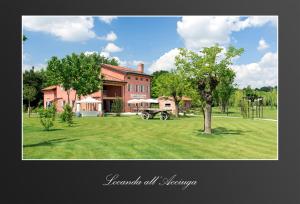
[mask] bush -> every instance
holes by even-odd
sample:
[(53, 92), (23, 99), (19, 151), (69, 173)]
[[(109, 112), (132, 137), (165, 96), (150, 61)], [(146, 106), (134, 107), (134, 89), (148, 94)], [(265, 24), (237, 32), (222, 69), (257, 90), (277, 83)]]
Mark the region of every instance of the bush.
[(54, 105), (52, 105), (52, 106), (45, 109), (43, 108), (39, 109), (39, 113), (40, 121), (45, 130), (47, 131), (51, 130), (49, 129), (54, 126), (54, 122), (56, 114), (56, 109)]
[(114, 100), (112, 104), (112, 112), (117, 114), (116, 115), (116, 116), (120, 116), (121, 111), (122, 113), (123, 105), (123, 101), (119, 98), (118, 98)]
[(60, 116), (60, 117), (62, 121), (67, 123), (69, 127), (70, 126), (73, 124), (73, 116), (72, 107), (68, 104), (67, 104), (63, 107), (63, 111), (61, 115)]

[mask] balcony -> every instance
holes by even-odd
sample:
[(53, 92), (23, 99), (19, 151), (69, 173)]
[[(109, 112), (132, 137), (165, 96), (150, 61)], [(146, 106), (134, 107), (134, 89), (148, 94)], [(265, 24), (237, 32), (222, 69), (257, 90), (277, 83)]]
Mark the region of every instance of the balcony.
[(122, 97), (122, 87), (120, 86), (113, 86), (105, 85), (103, 88), (102, 94), (103, 92), (103, 98), (111, 98)]

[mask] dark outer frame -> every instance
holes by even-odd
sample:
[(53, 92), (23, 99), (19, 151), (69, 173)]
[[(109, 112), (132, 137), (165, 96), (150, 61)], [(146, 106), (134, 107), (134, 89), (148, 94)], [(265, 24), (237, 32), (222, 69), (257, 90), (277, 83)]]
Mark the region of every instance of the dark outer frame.
[[(299, 103), (300, 99), (299, 82), (300, 71), (298, 63), (299, 59), (300, 31), (299, 21), (300, 1), (294, 0), (277, 1), (267, 0), (237, 0), (219, 1), (215, 0), (205, 1), (188, 0), (144, 1), (135, 0), (127, 1), (106, 0), (102, 1), (92, 0), (81, 1), (77, 0), (25, 1), (0, 1), (1, 31), (2, 46), (1, 53), (1, 87), (5, 87), (3, 95), (9, 100), (1, 100), (1, 107), (11, 107), (1, 109), (1, 133), (2, 140), (0, 149), (2, 158), (1, 173), (1, 203), (57, 204), (126, 203), (163, 203), (248, 204), (295, 204), (300, 203), (300, 151), (299, 122), (298, 118), (300, 114)], [(22, 161), (21, 153), (21, 25), (21, 15), (279, 15), (279, 146), (279, 161), (124, 161)], [(164, 188), (157, 186), (149, 187), (145, 186), (131, 187), (105, 187), (101, 185), (104, 181), (105, 176), (110, 173), (119, 173), (126, 178), (133, 178), (139, 175), (148, 178), (156, 175), (169, 176), (176, 174), (182, 178), (193, 178), (199, 181), (198, 185), (184, 191), (176, 187)]]

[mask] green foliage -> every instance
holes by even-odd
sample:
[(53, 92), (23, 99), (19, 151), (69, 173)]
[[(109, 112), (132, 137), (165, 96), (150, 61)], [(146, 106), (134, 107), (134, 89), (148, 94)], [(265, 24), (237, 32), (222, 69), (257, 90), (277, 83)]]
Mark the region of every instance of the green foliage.
[(29, 103), (35, 99), (37, 91), (35, 87), (26, 85), (24, 85), (23, 90), (23, 98), (29, 102)]
[(117, 114), (116, 115), (116, 116), (120, 116), (121, 111), (122, 113), (123, 107), (123, 102), (121, 98), (118, 98), (114, 100), (112, 104), (112, 112)]
[(151, 82), (151, 97), (154, 98), (158, 98), (160, 96), (159, 92), (159, 88), (157, 84), (158, 83), (157, 80), (159, 77), (160, 76), (164, 74), (168, 73), (170, 72), (163, 70), (159, 70), (161, 71), (157, 71), (153, 72)]
[(190, 82), (185, 78), (183, 76), (181, 72), (173, 70), (172, 72), (161, 74), (156, 80), (156, 87), (158, 92), (157, 93), (161, 96), (169, 97), (170, 96), (174, 100), (176, 108), (175, 111), (175, 116), (178, 117), (179, 115), (179, 104), (182, 99), (183, 96), (188, 96), (193, 94), (193, 90)]
[(224, 113), (229, 104), (230, 97), (234, 94), (235, 89), (234, 84), (235, 73), (232, 69), (228, 68), (229, 69), (224, 69), (222, 73), (220, 73), (219, 80), (219, 82), (216, 88), (215, 93), (216, 93), (218, 98), (218, 102), (221, 108), (221, 112), (223, 112)]
[(54, 122), (56, 114), (56, 109), (54, 105), (51, 106), (45, 109), (44, 108), (40, 108), (39, 113), (40, 122), (44, 128), (44, 130), (49, 131), (50, 129), (50, 128), (54, 126)]
[[(99, 55), (95, 53), (90, 55), (87, 55), (83, 53), (79, 54), (72, 53), (71, 55), (68, 55), (61, 59), (59, 59), (56, 57), (52, 57), (48, 64), (46, 72), (47, 76), (48, 85), (61, 85), (67, 92), (69, 95), (70, 90), (74, 89), (79, 97), (85, 95), (87, 95), (99, 90), (102, 86), (101, 69), (101, 64), (108, 64), (119, 65), (115, 59), (110, 59)], [(69, 98), (68, 99), (68, 103), (70, 103)]]
[(248, 113), (248, 102), (245, 100), (241, 100), (239, 105), (241, 110), (241, 114), (243, 118), (247, 118), (248, 116), (247, 117)]
[[(45, 72), (43, 69), (39, 70), (35, 70), (33, 66), (32, 69), (28, 70), (25, 70), (23, 73), (23, 87), (28, 86), (34, 87), (36, 89), (36, 93), (33, 100), (31, 102), (31, 106), (36, 107), (43, 101), (43, 94), (41, 90), (45, 87), (46, 79)], [(25, 104), (28, 102), (24, 97), (24, 92), (23, 94), (23, 104)]]
[(71, 126), (73, 123), (73, 116), (72, 107), (68, 104), (66, 104), (65, 106), (64, 104), (63, 111), (60, 116), (60, 117), (63, 123), (64, 122), (65, 122), (69, 125), (67, 126)]
[(30, 110), (31, 112), (30, 102), (34, 100), (37, 92), (35, 88), (36, 87), (25, 85), (23, 88), (23, 99), (27, 100), (28, 102), (28, 115), (30, 118)]
[(226, 53), (222, 54), (223, 49), (217, 45), (203, 48), (199, 53), (189, 50), (182, 48), (179, 55), (175, 59), (175, 64), (178, 70), (184, 73), (185, 77), (194, 84), (194, 89), (199, 92), (199, 94), (205, 103), (205, 117), (209, 118), (205, 121), (205, 132), (211, 134), (211, 108), (213, 104), (213, 97), (216, 91), (218, 85), (221, 84), (219, 92), (217, 95), (227, 102), (229, 97), (232, 93), (233, 89), (229, 91), (225, 90), (229, 85), (231, 89), (232, 84), (235, 74), (230, 68), (232, 64), (232, 59), (237, 56), (241, 55), (244, 51), (243, 48), (237, 49), (231, 46), (227, 49)]

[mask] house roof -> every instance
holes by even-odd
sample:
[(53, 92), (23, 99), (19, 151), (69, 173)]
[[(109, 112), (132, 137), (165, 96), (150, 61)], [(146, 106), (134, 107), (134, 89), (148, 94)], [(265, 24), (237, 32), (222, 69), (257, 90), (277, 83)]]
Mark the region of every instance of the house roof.
[(55, 85), (51, 85), (53, 86), (49, 86), (41, 90), (44, 91), (49, 90), (53, 90), (57, 88), (57, 86)]
[(115, 71), (116, 71), (120, 72), (124, 74), (135, 74), (139, 75), (150, 76), (150, 75), (143, 73), (140, 72), (131, 68), (126, 67), (118, 66), (108, 64), (104, 64), (101, 66)]
[(115, 81), (124, 82), (124, 80), (122, 80), (107, 74), (102, 74), (102, 75), (105, 81), (106, 80), (111, 81)]

